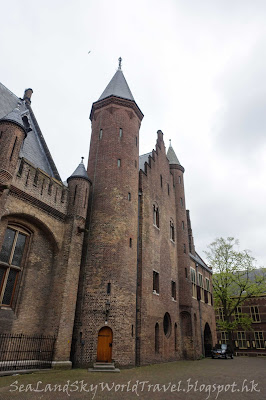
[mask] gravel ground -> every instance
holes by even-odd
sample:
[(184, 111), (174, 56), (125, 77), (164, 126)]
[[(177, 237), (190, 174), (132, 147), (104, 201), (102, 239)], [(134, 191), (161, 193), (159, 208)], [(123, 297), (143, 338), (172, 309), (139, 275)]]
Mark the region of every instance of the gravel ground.
[(266, 400), (266, 358), (237, 357), (232, 360), (213, 359), (205, 359), (197, 361), (182, 361), (170, 363), (153, 365), (137, 368), (123, 370), (119, 373), (92, 373), (82, 369), (77, 369), (65, 371), (44, 371), (32, 374), (0, 377), (0, 400), (14, 399), (21, 400), (32, 399), (53, 400), (70, 399), (103, 400), (122, 399), (129, 400), (133, 399), (158, 400), (176, 399), (185, 400), (212, 400), (216, 399), (223, 400), (240, 400), (251, 399)]

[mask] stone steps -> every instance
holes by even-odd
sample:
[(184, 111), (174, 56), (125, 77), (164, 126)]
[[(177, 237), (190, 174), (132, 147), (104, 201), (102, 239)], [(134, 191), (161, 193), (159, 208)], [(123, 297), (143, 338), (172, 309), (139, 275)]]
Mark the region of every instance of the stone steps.
[(121, 371), (117, 368), (115, 366), (113, 362), (111, 363), (110, 363), (97, 362), (93, 364), (93, 368), (89, 368), (88, 371), (91, 372), (114, 372), (116, 373)]

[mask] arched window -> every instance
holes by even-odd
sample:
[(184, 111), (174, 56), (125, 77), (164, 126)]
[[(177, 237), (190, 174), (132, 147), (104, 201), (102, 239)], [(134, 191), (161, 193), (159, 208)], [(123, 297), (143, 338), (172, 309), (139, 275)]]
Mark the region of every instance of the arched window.
[(168, 312), (166, 312), (164, 316), (163, 323), (164, 333), (166, 337), (170, 337), (171, 333), (171, 320), (170, 316)]
[(174, 336), (175, 342), (175, 351), (179, 350), (178, 349), (177, 340), (177, 325), (175, 322), (174, 329), (174, 334), (175, 338)]
[(153, 223), (158, 229), (159, 227), (159, 209), (157, 205), (155, 203), (153, 206)]
[(27, 240), (29, 236), (29, 233), (20, 227), (9, 225), (6, 230), (0, 254), (0, 304), (4, 306), (12, 306), (19, 275), (22, 269), (24, 258)]
[(160, 324), (156, 323), (155, 328), (155, 353), (159, 353), (159, 325)]

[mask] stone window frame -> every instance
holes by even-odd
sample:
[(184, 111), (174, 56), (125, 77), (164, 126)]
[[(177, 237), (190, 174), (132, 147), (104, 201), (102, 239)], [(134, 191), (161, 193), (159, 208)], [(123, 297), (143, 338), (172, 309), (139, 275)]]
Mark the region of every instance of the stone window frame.
[(201, 297), (201, 301), (204, 302), (204, 285), (203, 274), (200, 272), (198, 272), (198, 286), (200, 287)]
[(153, 271), (153, 294), (155, 294), (159, 295), (159, 272), (154, 270)]
[(159, 209), (159, 207), (155, 201), (153, 204), (153, 225), (157, 228), (159, 229), (160, 227)]
[(254, 331), (254, 338), (255, 344), (257, 349), (265, 349), (264, 332), (262, 331)]
[(252, 305), (254, 306), (250, 306), (250, 312), (251, 318), (253, 323), (260, 323), (261, 321), (259, 310), (259, 306), (257, 305)]
[(196, 276), (196, 272), (195, 268), (190, 267), (190, 275), (192, 286), (192, 297), (195, 299), (197, 299), (197, 291)]
[[(25, 261), (28, 249), (31, 233), (28, 229), (21, 225), (15, 223), (9, 222), (6, 227), (3, 240), (1, 244), (0, 251), (0, 270), (4, 270), (0, 283), (0, 308), (7, 309), (14, 308), (21, 279), (22, 274), (25, 266)], [(9, 251), (8, 258), (8, 262), (2, 259), (1, 254), (3, 246), (5, 242), (9, 238), (6, 238), (7, 230), (15, 232)], [(19, 265), (13, 264), (14, 256), (17, 248), (19, 235), (25, 236), (25, 240), (19, 262)], [(15, 279), (13, 283), (11, 281), (11, 296), (10, 300), (8, 304), (3, 303), (4, 296), (5, 296), (8, 283), (8, 279), (11, 275), (11, 271), (15, 271), (16, 275)]]
[(237, 331), (237, 340), (239, 349), (247, 349), (247, 347), (246, 332), (244, 331)]

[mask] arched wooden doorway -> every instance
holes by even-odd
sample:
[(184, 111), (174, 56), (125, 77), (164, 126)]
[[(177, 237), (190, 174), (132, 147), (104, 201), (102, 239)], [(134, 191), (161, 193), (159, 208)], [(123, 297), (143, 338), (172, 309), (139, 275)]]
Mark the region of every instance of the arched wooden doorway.
[(205, 324), (204, 333), (204, 345), (205, 357), (207, 357), (211, 356), (212, 344), (212, 336), (209, 324), (207, 323)]
[(113, 336), (112, 329), (109, 327), (105, 327), (101, 328), (98, 334), (97, 356), (97, 362), (106, 362), (110, 363), (112, 360), (112, 346)]

